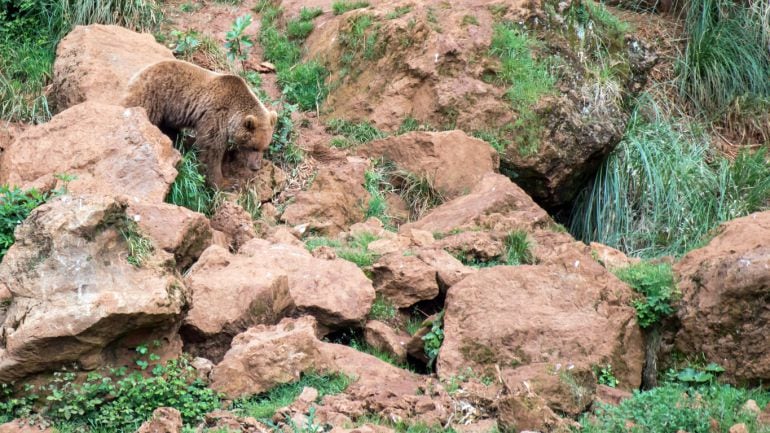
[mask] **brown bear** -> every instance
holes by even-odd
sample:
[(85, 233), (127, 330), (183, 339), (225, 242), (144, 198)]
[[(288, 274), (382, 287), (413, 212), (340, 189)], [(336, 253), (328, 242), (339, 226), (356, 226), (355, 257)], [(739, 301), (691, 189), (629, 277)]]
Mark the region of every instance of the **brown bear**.
[(187, 62), (178, 60), (169, 60), (153, 64), (140, 71), (131, 79), (122, 105), (126, 107), (142, 107), (146, 110), (149, 120), (174, 140), (181, 128), (193, 128), (196, 133), (196, 146), (208, 183), (218, 188), (223, 188), (222, 161), (227, 150), (235, 149), (248, 151), (248, 167), (254, 171), (260, 168), (263, 154), (270, 144), (277, 119), (277, 112), (267, 109), (250, 89), (244, 79), (236, 75), (216, 73)]

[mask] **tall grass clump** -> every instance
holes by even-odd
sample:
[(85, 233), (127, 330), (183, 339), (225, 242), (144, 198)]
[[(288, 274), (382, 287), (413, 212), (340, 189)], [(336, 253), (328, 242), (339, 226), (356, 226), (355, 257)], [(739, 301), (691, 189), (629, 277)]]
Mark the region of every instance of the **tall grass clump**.
[(206, 184), (205, 176), (201, 172), (201, 167), (194, 150), (190, 150), (183, 153), (182, 159), (177, 167), (178, 174), (174, 182), (166, 199), (167, 202), (193, 210), (210, 216), (213, 209), (214, 193)]
[(615, 150), (601, 165), (594, 180), (576, 199), (570, 229), (575, 236), (586, 241), (597, 241), (620, 249), (633, 256), (652, 257), (669, 254), (680, 255), (702, 243), (708, 233), (720, 223), (764, 208), (770, 195), (770, 171), (764, 151), (752, 152), (742, 151), (733, 163), (711, 152), (708, 136), (691, 125), (685, 126), (655, 113), (648, 120), (637, 110), (631, 117), (624, 137)]
[(10, 121), (21, 121), (38, 123), (47, 121), (52, 115), (44, 91), (51, 78), (51, 73), (56, 47), (60, 39), (76, 25), (96, 23), (107, 24), (117, 24), (137, 30), (150, 30), (159, 25), (161, 17), (158, 5), (153, 0), (120, 0), (114, 1), (92, 0), (81, 1), (67, 0), (57, 0), (37, 1), (26, 0), (22, 1), (0, 1), (0, 119)]
[(698, 113), (710, 118), (721, 116), (736, 99), (743, 96), (752, 96), (767, 100), (770, 95), (770, 54), (768, 50), (768, 38), (767, 17), (770, 10), (770, 2), (766, 0), (755, 1), (750, 8), (742, 2), (734, 2), (730, 0), (705, 0), (687, 2), (685, 29), (688, 40), (684, 53), (677, 66), (680, 94)]

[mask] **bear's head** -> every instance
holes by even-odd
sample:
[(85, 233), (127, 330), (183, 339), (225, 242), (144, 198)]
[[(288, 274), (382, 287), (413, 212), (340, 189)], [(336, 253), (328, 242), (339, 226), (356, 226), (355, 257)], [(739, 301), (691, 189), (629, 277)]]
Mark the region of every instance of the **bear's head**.
[(270, 110), (264, 110), (264, 113), (260, 115), (246, 115), (235, 129), (232, 135), (233, 144), (236, 148), (247, 152), (247, 165), (252, 170), (258, 170), (261, 166), (264, 151), (267, 150), (272, 139), (274, 129), (277, 122), (277, 112)]

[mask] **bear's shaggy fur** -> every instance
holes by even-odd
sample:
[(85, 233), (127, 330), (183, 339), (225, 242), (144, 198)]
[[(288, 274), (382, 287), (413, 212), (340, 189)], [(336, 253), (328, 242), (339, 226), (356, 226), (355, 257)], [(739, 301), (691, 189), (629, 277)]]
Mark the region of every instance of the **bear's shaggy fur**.
[(149, 120), (174, 139), (182, 128), (193, 128), (196, 133), (196, 147), (208, 182), (215, 187), (223, 188), (222, 161), (227, 149), (249, 150), (248, 166), (254, 170), (259, 169), (263, 153), (269, 146), (277, 119), (277, 112), (266, 109), (240, 76), (215, 73), (184, 61), (170, 60), (153, 64), (140, 71), (131, 79), (123, 103), (124, 107), (142, 107), (146, 110)]

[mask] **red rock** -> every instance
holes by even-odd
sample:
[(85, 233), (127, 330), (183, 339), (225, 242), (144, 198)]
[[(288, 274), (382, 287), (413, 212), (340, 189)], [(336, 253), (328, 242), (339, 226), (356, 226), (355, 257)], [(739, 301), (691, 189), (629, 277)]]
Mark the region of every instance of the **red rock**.
[(551, 220), (547, 213), (543, 210), (522, 190), (505, 176), (490, 173), (485, 175), (477, 185), (468, 194), (445, 203), (433, 209), (418, 221), (401, 226), (400, 231), (414, 228), (436, 233), (446, 233), (456, 229), (465, 230), (472, 230), (479, 227), (484, 227), (496, 232), (507, 232), (514, 229), (532, 230), (536, 227), (547, 225)]
[(390, 355), (396, 360), (400, 362), (405, 362), (407, 357), (406, 344), (412, 338), (408, 334), (396, 331), (384, 323), (375, 320), (367, 321), (365, 329), (365, 339), (367, 344)]
[(761, 308), (767, 295), (767, 288), (770, 283), (770, 212), (761, 212), (727, 222), (720, 228), (720, 233), (705, 246), (690, 252), (674, 267), (678, 288), (683, 295), (676, 314), (681, 324), (675, 340), (677, 349), (686, 354), (702, 353), (706, 359), (719, 363), (726, 370), (720, 377), (730, 381), (747, 382), (758, 382), (770, 379), (770, 348), (766, 343), (770, 311)]
[(54, 429), (37, 425), (34, 421), (28, 420), (22, 420), (20, 419), (0, 425), (0, 433), (54, 433)]
[[(162, 203), (178, 173), (175, 168), (180, 159), (180, 154), (173, 147), (169, 138), (147, 120), (143, 110), (139, 108), (127, 109), (117, 106), (87, 101), (58, 114), (47, 123), (31, 127), (18, 136), (14, 144), (2, 154), (4, 170), (0, 174), (0, 184), (16, 185), (26, 189), (32, 187), (39, 188), (54, 181), (54, 175), (63, 174), (74, 176), (67, 187), (70, 194), (94, 194), (114, 196), (126, 195), (136, 202)], [(57, 187), (63, 187), (65, 183), (60, 180)]]
[(472, 189), (484, 174), (496, 171), (499, 165), (499, 158), (497, 153), (488, 143), (470, 136), (458, 130), (439, 132), (413, 132), (370, 142), (359, 150), (362, 154), (375, 158), (383, 158), (394, 163), (398, 167), (416, 175), (431, 179), (435, 188), (443, 197), (450, 199), (463, 195)]
[(177, 409), (168, 407), (161, 407), (153, 411), (152, 418), (142, 424), (136, 433), (181, 433), (183, 425), (181, 414)]
[(146, 33), (140, 34), (119, 26), (94, 24), (86, 26), (77, 26), (58, 43), (53, 70), (53, 104), (59, 112), (85, 101), (93, 101), (116, 105), (121, 101), (129, 80), (137, 72), (146, 66), (164, 60), (174, 59), (172, 52), (167, 48), (155, 42), (153, 35)]
[(293, 202), (287, 206), (281, 217), (282, 221), (293, 226), (307, 224), (306, 230), (312, 230), (325, 235), (335, 235), (345, 230), (351, 225), (364, 219), (362, 203), (366, 203), (369, 199), (369, 193), (363, 188), (364, 180), (364, 172), (369, 168), (369, 161), (360, 158), (350, 157), (344, 161), (326, 166), (319, 170), (309, 189), (301, 192), (296, 195)]
[[(470, 368), (478, 374), (497, 376), (496, 366), (500, 366), (503, 377), (512, 389), (530, 390), (546, 400), (551, 408), (560, 413), (580, 414), (590, 403), (597, 382), (591, 369), (595, 365), (610, 364), (622, 387), (626, 389), (639, 388), (643, 361), (643, 340), (635, 318), (635, 310), (629, 306), (631, 290), (595, 262), (575, 268), (565, 268), (559, 265), (539, 266), (499, 266), (480, 270), (450, 288), (447, 295), (444, 322), (445, 336), (438, 360), (438, 375), (445, 380)], [(573, 398), (574, 389), (583, 389), (580, 399)]]
[(211, 219), (211, 227), (225, 234), (230, 248), (234, 251), (238, 251), (239, 248), (248, 241), (257, 237), (252, 218), (250, 214), (237, 203), (229, 200), (225, 200), (216, 209)]
[(172, 270), (155, 264), (165, 262), (160, 256), (169, 254), (156, 249), (141, 266), (134, 266), (127, 261), (128, 248), (121, 231), (126, 220), (125, 205), (111, 198), (88, 196), (63, 196), (40, 206), (16, 229), (17, 242), (11, 247), (0, 265), (0, 286), (9, 289), (13, 296), (7, 315), (0, 331), (4, 336), (0, 350), (0, 382), (6, 382), (74, 362), (87, 369), (104, 365), (104, 351), (118, 350), (118, 341), (130, 341), (132, 335), (146, 335), (149, 330), (173, 329), (178, 324), (185, 306), (185, 289)]

